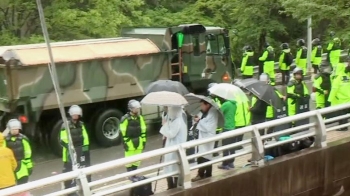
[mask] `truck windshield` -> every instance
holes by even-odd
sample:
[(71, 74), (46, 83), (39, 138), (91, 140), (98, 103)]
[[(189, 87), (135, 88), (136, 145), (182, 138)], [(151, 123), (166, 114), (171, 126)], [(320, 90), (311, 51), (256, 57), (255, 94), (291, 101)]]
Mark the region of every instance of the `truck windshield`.
[(217, 55), (221, 55), (226, 53), (226, 51), (224, 39), (224, 35), (220, 34), (218, 35), (210, 34), (206, 36), (206, 40), (207, 52), (208, 54)]

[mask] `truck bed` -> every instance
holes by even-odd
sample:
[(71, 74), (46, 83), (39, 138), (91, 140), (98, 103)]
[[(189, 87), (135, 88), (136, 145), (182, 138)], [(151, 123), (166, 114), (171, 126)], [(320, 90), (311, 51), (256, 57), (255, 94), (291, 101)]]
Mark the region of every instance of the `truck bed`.
[[(153, 81), (160, 79), (168, 79), (170, 74), (169, 65), (171, 55), (163, 52), (151, 41), (147, 39), (121, 38), (112, 38), (110, 39), (100, 39), (53, 43), (52, 48), (59, 81), (61, 88), (63, 101), (66, 105), (90, 103), (132, 97), (144, 95), (144, 88)], [(0, 101), (2, 104), (0, 110), (6, 110), (6, 104), (16, 102), (30, 103), (32, 110), (42, 109), (43, 110), (57, 108), (57, 102), (48, 66), (50, 62), (47, 49), (45, 44), (34, 44), (30, 45), (10, 46), (0, 47), (0, 55), (1, 59), (0, 70)]]

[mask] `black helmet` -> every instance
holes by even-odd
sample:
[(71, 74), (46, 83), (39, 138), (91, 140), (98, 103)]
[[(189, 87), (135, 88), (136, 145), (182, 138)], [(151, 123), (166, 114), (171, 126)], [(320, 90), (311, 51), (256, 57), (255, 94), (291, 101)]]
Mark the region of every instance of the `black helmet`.
[(247, 45), (243, 47), (244, 52), (245, 51), (252, 52), (253, 50), (251, 46), (249, 45)]
[(297, 42), (297, 46), (302, 47), (300, 46), (305, 46), (305, 40), (303, 39), (299, 39)]
[(287, 43), (282, 43), (280, 46), (282, 50), (287, 49), (289, 49), (289, 44)]
[(320, 39), (318, 38), (316, 38), (312, 40), (312, 44), (313, 46), (320, 45)]
[(265, 42), (264, 47), (266, 48), (270, 46), (271, 45), (267, 42)]

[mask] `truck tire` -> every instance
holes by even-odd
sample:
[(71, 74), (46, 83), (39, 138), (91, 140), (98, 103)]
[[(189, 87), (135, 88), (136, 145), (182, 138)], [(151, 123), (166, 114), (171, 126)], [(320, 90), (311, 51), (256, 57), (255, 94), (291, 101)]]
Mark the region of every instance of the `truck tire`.
[(120, 121), (123, 115), (123, 113), (116, 109), (108, 109), (104, 111), (99, 114), (95, 122), (94, 131), (97, 143), (101, 146), (106, 147), (108, 147), (120, 144), (121, 140), (121, 134), (119, 129)]
[(59, 140), (61, 128), (63, 123), (62, 119), (60, 119), (54, 122), (54, 126), (52, 128), (50, 136), (50, 140), (49, 144), (54, 154), (60, 157), (62, 156), (62, 147)]

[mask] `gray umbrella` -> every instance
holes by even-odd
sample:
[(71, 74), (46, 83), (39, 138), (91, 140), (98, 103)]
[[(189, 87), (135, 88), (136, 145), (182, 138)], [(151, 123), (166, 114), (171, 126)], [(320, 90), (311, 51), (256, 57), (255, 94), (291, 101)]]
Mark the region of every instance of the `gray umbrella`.
[(213, 106), (218, 112), (219, 114), (218, 127), (223, 127), (224, 125), (224, 116), (220, 109), (220, 107), (210, 98), (202, 95), (198, 95), (191, 93), (184, 96), (188, 103), (189, 104), (185, 106), (186, 111), (190, 114), (193, 115), (197, 115), (200, 111), (201, 110), (200, 108), (201, 100), (203, 100), (207, 102)]
[(148, 94), (152, 92), (154, 92), (165, 91), (178, 93), (182, 95), (188, 94), (189, 92), (187, 89), (181, 82), (169, 80), (159, 80), (154, 82), (153, 82), (146, 88), (145, 93)]

